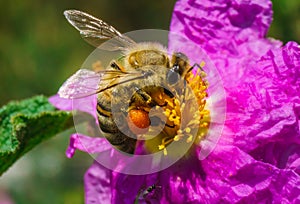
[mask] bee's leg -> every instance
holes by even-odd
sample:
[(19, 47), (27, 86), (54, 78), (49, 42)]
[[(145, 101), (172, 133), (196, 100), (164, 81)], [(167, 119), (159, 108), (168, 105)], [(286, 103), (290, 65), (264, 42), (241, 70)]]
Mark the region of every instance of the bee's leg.
[[(167, 105), (167, 102), (163, 104), (159, 104), (154, 100), (152, 98), (149, 94), (142, 90), (136, 87), (136, 93), (134, 96), (134, 100), (132, 101), (144, 101), (151, 107), (159, 106), (162, 107)], [(154, 126), (158, 126), (162, 124), (170, 128), (174, 128), (176, 126), (174, 125), (170, 125), (165, 122), (160, 118), (159, 117), (154, 115), (150, 117), (151, 125)], [(164, 88), (165, 93), (166, 91), (168, 96), (174, 97), (174, 95), (169, 91), (165, 89)], [(135, 106), (131, 106), (131, 108), (135, 108)]]
[(149, 94), (144, 91), (143, 90), (136, 87), (135, 86), (136, 91), (134, 95), (133, 101), (141, 101), (139, 102), (143, 101), (145, 104), (146, 105), (150, 105), (148, 106), (153, 107), (157, 105), (157, 104), (152, 98)]
[(174, 94), (170, 91), (169, 90), (164, 88), (164, 90), (163, 90), (165, 94), (169, 96), (170, 98), (174, 98)]

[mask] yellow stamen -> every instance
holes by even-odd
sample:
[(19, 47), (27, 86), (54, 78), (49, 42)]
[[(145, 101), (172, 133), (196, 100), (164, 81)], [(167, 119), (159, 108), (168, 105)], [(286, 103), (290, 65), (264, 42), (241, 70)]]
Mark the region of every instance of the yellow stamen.
[(158, 146), (159, 150), (161, 150), (165, 148), (165, 146), (164, 145), (160, 145)]
[(163, 152), (165, 156), (167, 155), (167, 151), (165, 147), (163, 151)]
[(173, 140), (175, 141), (179, 141), (180, 138), (179, 135), (176, 135)]
[[(156, 107), (156, 109), (163, 108), (163, 112), (166, 117), (167, 121), (164, 122), (169, 125), (165, 127), (160, 137), (153, 141), (157, 145), (151, 146), (159, 150), (162, 150), (164, 155), (167, 155), (168, 153), (166, 148), (170, 143), (179, 141), (183, 139), (185, 142), (189, 143), (193, 142), (198, 143), (204, 138), (207, 133), (210, 123), (210, 111), (204, 108), (207, 108), (206, 100), (208, 96), (207, 92), (208, 88), (208, 82), (205, 80), (206, 74), (202, 69), (198, 69), (195, 74), (191, 72), (187, 74), (185, 78), (190, 88), (182, 95), (172, 98), (166, 94), (162, 92), (156, 95), (156, 100), (160, 100), (160, 104), (166, 103), (166, 105), (162, 107)], [(188, 122), (187, 125), (183, 119), (182, 121), (183, 116), (188, 118)], [(195, 98), (198, 106), (193, 107), (193, 101)], [(202, 61), (200, 64), (200, 67), (204, 67), (206, 62)]]
[(193, 138), (193, 136), (191, 135), (187, 138), (186, 142), (188, 143), (192, 142)]
[(191, 130), (188, 126), (186, 129), (185, 127), (185, 132), (190, 133), (191, 131)]

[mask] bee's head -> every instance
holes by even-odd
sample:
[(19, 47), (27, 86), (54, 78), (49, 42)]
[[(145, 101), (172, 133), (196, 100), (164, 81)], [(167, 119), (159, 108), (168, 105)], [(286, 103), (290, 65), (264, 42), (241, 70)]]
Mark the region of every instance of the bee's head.
[(188, 65), (189, 63), (188, 58), (184, 53), (180, 52), (175, 52), (175, 54), (174, 52), (172, 56), (171, 63), (172, 67), (177, 66), (179, 67), (179, 71), (178, 69), (180, 75), (182, 75), (183, 74), (185, 69)]
[(172, 54), (171, 65), (170, 69), (167, 74), (167, 80), (170, 85), (172, 85), (176, 84), (183, 75), (185, 75), (189, 66), (189, 64), (188, 57), (184, 54), (180, 52), (176, 52)]

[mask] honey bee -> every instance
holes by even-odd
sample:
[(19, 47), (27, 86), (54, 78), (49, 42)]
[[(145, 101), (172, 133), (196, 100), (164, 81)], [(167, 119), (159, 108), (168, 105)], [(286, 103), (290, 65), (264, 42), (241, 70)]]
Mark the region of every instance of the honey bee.
[[(97, 93), (97, 114), (100, 128), (107, 140), (119, 150), (129, 154), (134, 154), (137, 140), (137, 135), (143, 133), (135, 130), (129, 125), (128, 117), (131, 113), (140, 113), (141, 117), (133, 124), (145, 130), (149, 124), (154, 126), (161, 123), (160, 119), (156, 117), (150, 118), (148, 114), (150, 109), (157, 106), (163, 108), (167, 105), (166, 100), (171, 100), (175, 97), (173, 93), (164, 87), (173, 87), (185, 78), (187, 74), (195, 67), (190, 65), (188, 59), (185, 54), (178, 52), (173, 53), (171, 57), (168, 56), (167, 51), (160, 43), (144, 42), (138, 43), (121, 33), (113, 27), (105, 22), (81, 11), (73, 10), (66, 10), (64, 14), (69, 23), (77, 29), (85, 40), (95, 46), (99, 46), (105, 40), (111, 40), (104, 45), (104, 49), (111, 51), (121, 51), (124, 55), (118, 59), (113, 60), (105, 70), (94, 72), (86, 69), (82, 69), (72, 76), (68, 83), (75, 85), (71, 88), (64, 84), (59, 92), (61, 97), (70, 99), (83, 97)], [(93, 89), (86, 88), (90, 79), (100, 77), (99, 85)], [(165, 129), (171, 129), (176, 127), (173, 122), (167, 121), (165, 125)], [(125, 103), (130, 105), (124, 107)], [(112, 102), (114, 106), (112, 111)], [(131, 115), (129, 119), (133, 119)], [(142, 122), (138, 122), (140, 118)]]

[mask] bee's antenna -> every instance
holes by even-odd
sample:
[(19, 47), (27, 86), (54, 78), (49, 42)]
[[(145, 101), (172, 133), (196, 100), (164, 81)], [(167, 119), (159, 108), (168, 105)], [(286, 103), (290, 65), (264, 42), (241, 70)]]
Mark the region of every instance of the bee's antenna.
[(202, 67), (197, 63), (195, 63), (192, 67), (191, 66), (187, 72), (188, 73), (194, 69), (196, 67), (200, 69), (202, 71), (204, 71)]

